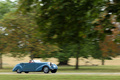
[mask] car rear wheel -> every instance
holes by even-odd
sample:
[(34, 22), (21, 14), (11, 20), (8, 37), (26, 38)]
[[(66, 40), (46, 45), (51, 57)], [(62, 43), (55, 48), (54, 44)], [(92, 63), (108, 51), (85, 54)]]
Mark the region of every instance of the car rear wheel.
[(22, 73), (21, 72), (18, 68), (16, 72), (18, 73)]
[(49, 67), (45, 66), (43, 69), (44, 74), (45, 73), (49, 73)]
[(53, 73), (56, 73), (57, 71), (57, 69), (55, 69), (50, 71)]
[(26, 72), (24, 73), (28, 73), (30, 72)]

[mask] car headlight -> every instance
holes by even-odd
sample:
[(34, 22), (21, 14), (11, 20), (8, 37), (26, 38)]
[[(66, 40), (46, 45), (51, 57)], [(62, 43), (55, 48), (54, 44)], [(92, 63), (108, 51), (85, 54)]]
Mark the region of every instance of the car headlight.
[(48, 65), (52, 66), (52, 64), (53, 63), (49, 62)]
[(55, 68), (57, 66), (54, 65), (53, 67)]

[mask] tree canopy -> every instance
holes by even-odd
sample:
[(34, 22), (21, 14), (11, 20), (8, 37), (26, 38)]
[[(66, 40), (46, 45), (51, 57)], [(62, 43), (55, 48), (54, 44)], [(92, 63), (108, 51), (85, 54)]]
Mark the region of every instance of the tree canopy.
[(16, 4), (15, 3), (8, 0), (4, 0), (6, 1), (0, 1), (0, 20), (4, 15), (5, 14), (11, 11), (15, 11), (16, 7), (15, 9)]
[[(107, 42), (106, 37), (107, 36), (112, 34), (113, 35), (114, 33), (114, 35), (113, 39), (118, 38), (114, 41), (119, 42), (119, 30), (117, 34), (116, 33), (115, 35), (113, 30), (118, 29), (119, 25), (119, 5), (120, 1), (118, 0), (68, 0), (70, 1), (64, 0), (19, 0), (18, 5), (19, 7), (16, 14), (12, 12), (8, 14), (5, 13), (16, 10), (14, 3), (9, 0), (5, 0), (7, 1), (0, 2), (2, 8), (0, 9), (1, 15), (0, 13), (0, 18), (4, 18), (1, 22), (2, 25), (6, 31), (5, 34), (3, 30), (2, 29), (0, 33), (1, 40), (3, 40), (2, 44), (0, 47), (1, 49), (5, 48), (4, 51), (8, 51), (13, 52), (14, 57), (15, 56), (20, 55), (18, 56), (23, 56), (27, 53), (24, 52), (30, 53), (31, 54), (31, 58), (33, 58), (33, 53), (35, 57), (36, 56), (39, 56), (38, 52), (40, 53), (44, 53), (46, 54), (42, 56), (44, 56), (50, 53), (52, 48), (52, 52), (58, 48), (50, 44), (57, 44), (62, 50), (60, 50), (57, 56), (63, 56), (63, 58), (65, 58), (64, 54), (68, 53), (66, 59), (70, 57), (71, 56), (71, 52), (73, 52), (72, 56), (76, 57), (76, 69), (78, 69), (78, 58), (82, 56), (86, 57), (89, 55), (93, 55), (94, 51), (97, 52), (96, 50), (101, 50), (102, 52), (98, 52), (99, 55), (103, 55), (102, 53), (109, 55), (114, 52), (117, 53), (119, 52), (114, 51), (110, 53), (107, 52), (109, 52), (111, 48), (116, 48), (116, 44), (115, 44), (111, 42)], [(113, 47), (106, 47), (106, 43), (107, 43)], [(104, 45), (105, 42), (105, 47), (106, 48), (100, 47)], [(89, 38), (88, 43), (86, 40)], [(92, 45), (92, 41), (94, 44), (96, 45)], [(69, 45), (75, 45), (73, 46), (68, 47), (70, 46)], [(86, 52), (90, 50), (90, 53)], [(6, 14), (5, 16), (3, 17), (4, 14)], [(43, 44), (43, 43), (47, 43), (48, 44)], [(9, 44), (12, 43), (14, 44)], [(7, 47), (10, 46), (12, 47)], [(15, 53), (17, 52), (18, 54)], [(20, 53), (22, 52), (23, 54)]]
[(19, 14), (15, 14), (11, 12), (11, 13), (6, 14), (6, 16), (4, 16), (4, 17), (1, 21), (2, 26), (6, 28), (5, 30), (5, 34), (7, 34), (6, 38), (7, 46), (9, 49), (5, 51), (11, 52), (14, 57), (19, 57), (24, 56), (29, 54), (32, 60), (35, 56), (36, 56), (43, 53), (46, 54), (50, 54), (52, 51), (57, 50), (57, 47), (47, 44), (44, 44), (42, 40), (41, 41), (40, 31), (39, 33), (37, 29), (38, 27), (35, 22), (33, 17), (31, 17), (35, 14), (33, 13), (32, 13), (25, 15)]
[[(58, 45), (67, 44), (74, 44), (78, 46), (75, 49), (76, 53), (76, 69), (78, 69), (78, 60), (80, 53), (81, 47), (82, 45), (80, 44), (84, 43), (85, 38), (90, 38), (95, 41), (97, 40), (104, 41), (105, 36), (108, 35), (106, 32), (109, 33), (109, 32), (113, 27), (109, 15), (110, 14), (109, 12), (111, 9), (111, 4), (112, 6), (112, 7), (116, 5), (115, 3), (116, 1), (120, 2), (117, 0), (110, 1), (108, 0), (69, 0), (70, 1), (62, 0), (51, 0), (53, 1), (47, 0), (30, 0), (32, 1), (26, 0), (20, 0), (19, 2), (20, 8), (19, 6), (19, 11), (21, 11), (24, 13), (34, 10), (36, 12), (36, 16), (35, 16), (37, 24), (39, 27), (39, 31), (42, 32), (42, 35), (45, 42), (53, 43), (57, 43)], [(98, 29), (95, 28), (98, 26), (102, 27)], [(109, 28), (109, 31), (106, 29)], [(114, 13), (114, 10), (113, 11)]]

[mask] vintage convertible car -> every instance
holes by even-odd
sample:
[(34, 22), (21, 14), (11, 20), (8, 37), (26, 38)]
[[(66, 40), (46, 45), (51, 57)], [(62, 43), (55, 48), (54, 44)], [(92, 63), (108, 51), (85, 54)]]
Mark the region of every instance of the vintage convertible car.
[(52, 73), (56, 73), (58, 68), (57, 65), (50, 62), (42, 62), (33, 60), (28, 63), (21, 63), (16, 65), (13, 69), (13, 71), (16, 71), (17, 73), (26, 72), (24, 73), (35, 72), (42, 72), (43, 71), (45, 73), (49, 73), (50, 70)]

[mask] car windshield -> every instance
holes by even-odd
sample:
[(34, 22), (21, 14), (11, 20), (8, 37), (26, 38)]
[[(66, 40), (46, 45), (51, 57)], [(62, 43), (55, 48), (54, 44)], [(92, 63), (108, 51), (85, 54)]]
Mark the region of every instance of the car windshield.
[(30, 60), (29, 63), (40, 63), (42, 61), (38, 60)]

